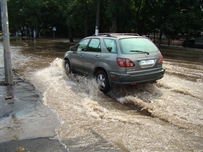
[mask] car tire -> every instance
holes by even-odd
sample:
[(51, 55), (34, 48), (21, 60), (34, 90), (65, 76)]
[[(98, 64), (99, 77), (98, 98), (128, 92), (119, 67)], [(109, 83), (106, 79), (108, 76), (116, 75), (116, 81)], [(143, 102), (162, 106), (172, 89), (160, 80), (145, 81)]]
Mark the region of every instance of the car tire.
[(99, 85), (100, 92), (101, 90), (103, 93), (107, 93), (108, 92), (110, 88), (108, 79), (107, 75), (103, 70), (99, 70), (96, 75), (96, 80)]
[(65, 60), (65, 62), (64, 67), (67, 75), (70, 75), (71, 73), (71, 66), (69, 61), (67, 60)]

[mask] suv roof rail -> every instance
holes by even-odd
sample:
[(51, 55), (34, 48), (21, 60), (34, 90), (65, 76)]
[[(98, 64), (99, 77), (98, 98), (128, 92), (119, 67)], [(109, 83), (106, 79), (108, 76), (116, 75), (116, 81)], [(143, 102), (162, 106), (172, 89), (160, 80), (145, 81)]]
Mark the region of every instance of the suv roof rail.
[[(135, 36), (139, 36), (139, 34), (137, 33), (98, 33), (98, 35), (103, 35), (110, 36), (123, 35), (128, 35)], [(95, 33), (94, 36), (96, 36)]]

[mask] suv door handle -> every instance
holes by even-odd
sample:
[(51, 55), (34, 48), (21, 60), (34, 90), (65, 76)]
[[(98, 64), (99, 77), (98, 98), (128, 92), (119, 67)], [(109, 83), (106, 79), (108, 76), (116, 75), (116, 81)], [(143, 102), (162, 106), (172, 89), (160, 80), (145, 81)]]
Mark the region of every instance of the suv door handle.
[(99, 58), (99, 55), (95, 55), (95, 59)]

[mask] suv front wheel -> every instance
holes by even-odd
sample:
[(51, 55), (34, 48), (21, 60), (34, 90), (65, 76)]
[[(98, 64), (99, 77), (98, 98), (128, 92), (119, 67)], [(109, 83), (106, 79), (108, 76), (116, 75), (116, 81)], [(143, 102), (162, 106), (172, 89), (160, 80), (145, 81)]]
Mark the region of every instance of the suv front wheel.
[(67, 60), (65, 60), (65, 65), (64, 63), (66, 74), (69, 75), (71, 74), (71, 69), (70, 62)]
[(104, 92), (102, 93), (107, 93), (108, 92), (110, 88), (107, 75), (103, 70), (99, 70), (96, 75), (96, 80), (99, 86), (100, 91)]

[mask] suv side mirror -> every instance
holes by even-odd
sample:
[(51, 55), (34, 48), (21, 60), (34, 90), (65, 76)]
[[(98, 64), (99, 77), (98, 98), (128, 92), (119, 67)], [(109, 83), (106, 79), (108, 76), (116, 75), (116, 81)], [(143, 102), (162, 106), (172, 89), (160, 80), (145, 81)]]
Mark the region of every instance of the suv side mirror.
[(75, 51), (75, 46), (71, 46), (70, 49), (70, 51)]

